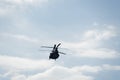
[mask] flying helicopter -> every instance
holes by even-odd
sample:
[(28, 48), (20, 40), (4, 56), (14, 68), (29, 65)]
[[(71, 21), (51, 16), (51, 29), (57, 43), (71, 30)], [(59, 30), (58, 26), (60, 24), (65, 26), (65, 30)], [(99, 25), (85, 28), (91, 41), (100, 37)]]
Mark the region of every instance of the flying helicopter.
[(58, 57), (59, 59), (60, 54), (59, 56), (59, 52), (61, 54), (67, 55), (65, 54), (67, 53), (60, 52), (58, 51), (58, 47), (62, 44), (60, 42), (57, 46), (55, 43), (53, 47), (43, 46), (40, 47), (44, 48), (53, 48), (49, 56), (49, 59), (54, 59), (55, 61)]

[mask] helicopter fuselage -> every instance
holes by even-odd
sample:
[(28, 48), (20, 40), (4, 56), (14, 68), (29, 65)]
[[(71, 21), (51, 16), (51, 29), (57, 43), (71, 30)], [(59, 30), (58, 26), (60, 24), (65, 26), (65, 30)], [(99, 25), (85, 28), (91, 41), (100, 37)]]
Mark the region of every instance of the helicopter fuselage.
[(57, 49), (58, 48), (54, 48), (50, 54), (49, 59), (55, 59), (55, 60), (59, 57), (59, 53)]
[(49, 59), (55, 59), (56, 60), (59, 56), (59, 54), (57, 53), (50, 53)]
[(43, 46), (41, 47), (46, 48), (53, 48), (49, 56), (49, 59), (54, 59), (55, 61), (58, 57), (59, 58), (60, 55), (59, 54), (59, 53), (62, 54), (66, 55), (64, 54), (66, 53), (60, 52), (58, 51), (58, 47), (62, 44), (60, 42), (57, 46), (55, 43), (53, 47)]

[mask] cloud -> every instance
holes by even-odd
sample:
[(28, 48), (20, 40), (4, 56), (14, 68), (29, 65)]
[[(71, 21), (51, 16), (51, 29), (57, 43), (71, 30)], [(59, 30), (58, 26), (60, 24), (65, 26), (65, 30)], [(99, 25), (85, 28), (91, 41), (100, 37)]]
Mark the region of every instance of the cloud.
[(120, 66), (118, 65), (115, 66), (107, 64), (104, 64), (103, 67), (103, 69), (108, 70), (120, 70)]
[(71, 69), (72, 70), (75, 72), (80, 72), (84, 73), (87, 72), (85, 73), (89, 72), (93, 73), (97, 73), (103, 69), (99, 66), (94, 66), (84, 65), (82, 66), (76, 66)]
[[(31, 59), (23, 58), (8, 56), (4, 56), (0, 55), (0, 67), (5, 70), (4, 74), (2, 74), (1, 73), (0, 78), (15, 80), (22, 80), (20, 79), (25, 80), (49, 80), (47, 79), (52, 80), (95, 80), (95, 76), (94, 78), (93, 74), (100, 74), (101, 71), (109, 71), (118, 70), (116, 71), (120, 70), (120, 66), (118, 65), (114, 65), (104, 64), (100, 66), (83, 65), (79, 66), (67, 67), (56, 64), (53, 63), (53, 62), (46, 60), (35, 60)], [(37, 69), (37, 72), (31, 74), (23, 73), (25, 72), (36, 71)]]
[[(58, 66), (53, 66), (53, 67), (49, 69), (44, 72), (35, 74), (27, 77), (26, 80), (48, 80), (46, 79), (53, 80), (94, 80), (95, 79), (94, 76), (91, 75), (91, 73), (94, 74), (99, 73), (99, 75), (101, 71), (106, 71), (104, 70), (108, 71), (108, 69), (110, 70), (114, 70), (117, 68), (115, 67), (120, 67), (120, 66), (117, 66), (107, 65), (110, 66), (108, 67), (105, 67), (105, 65), (99, 66), (92, 66), (86, 65), (75, 67), (70, 68), (62, 66), (56, 65)], [(89, 73), (89, 75), (87, 75), (85, 74)], [(110, 69), (109, 67), (113, 67), (111, 68)], [(120, 69), (118, 69), (116, 70), (120, 70)]]
[(38, 70), (45, 69), (51, 66), (52, 66), (53, 62), (52, 62), (48, 60), (35, 60), (23, 58), (8, 56), (4, 56), (0, 55), (0, 68), (1, 66), (4, 70), (4, 68), (10, 70), (24, 70), (22, 71), (31, 70)]
[(16, 11), (20, 10), (24, 10), (29, 8), (30, 6), (37, 7), (41, 7), (47, 3), (48, 3), (48, 0), (1, 0), (0, 3), (0, 16), (3, 15), (1, 16), (8, 14), (6, 15), (11, 14), (15, 14), (16, 12)]
[(26, 80), (26, 76), (22, 75), (16, 75), (18, 76), (14, 76), (10, 79), (13, 80)]
[[(54, 63), (50, 61), (46, 60), (35, 60), (24, 58), (16, 57), (8, 56), (4, 56), (0, 55), (0, 67), (5, 70), (4, 74), (0, 75), (0, 78), (5, 78), (9, 79), (8, 78), (12, 80), (21, 80), (19, 79), (26, 80), (48, 80), (46, 79), (53, 80), (66, 80), (70, 79), (71, 80), (75, 79), (77, 80), (81, 79), (86, 80), (92, 80), (94, 79), (90, 76), (84, 75), (82, 74), (84, 71), (89, 72), (89, 71), (95, 73), (93, 72), (97, 72), (97, 67), (91, 68), (93, 67), (86, 66), (80, 67), (76, 67), (70, 68), (62, 66), (56, 65), (54, 65)], [(23, 72), (25, 72), (36, 71), (37, 69), (38, 73), (36, 72), (37, 73), (30, 75)], [(41, 70), (46, 70), (43, 72), (39, 71)], [(94, 71), (89, 70), (91, 69)]]
[[(25, 7), (25, 4), (27, 6), (28, 5), (35, 6), (37, 6), (35, 5), (40, 6), (45, 3), (48, 3), (48, 0), (2, 0), (0, 1), (3, 6), (6, 6), (15, 7), (20, 6)], [(10, 7), (8, 7), (8, 8), (9, 8)]]
[(35, 43), (39, 43), (39, 40), (38, 39), (29, 37), (30, 36), (16, 34), (6, 33), (0, 33), (0, 37), (1, 36), (9, 38), (17, 39), (17, 40), (30, 42)]
[(59, 66), (56, 66), (52, 67), (52, 68), (48, 70), (43, 73), (39, 73), (35, 75), (28, 77), (28, 79), (26, 80), (48, 80), (46, 79), (53, 80), (93, 80), (93, 78), (89, 76), (84, 75), (80, 72), (75, 70), (76, 69), (72, 69), (65, 67)]
[(81, 54), (78, 54), (82, 57), (95, 58), (102, 59), (106, 59), (115, 58), (119, 57), (119, 53), (116, 52), (116, 51), (108, 49), (103, 49), (105, 48), (101, 49), (103, 48), (99, 49), (91, 49), (87, 50), (83, 51), (85, 50), (77, 51)]
[(111, 40), (112, 38), (117, 36), (117, 31), (116, 33), (115, 27), (111, 26), (107, 26), (109, 25), (105, 26), (108, 27), (103, 29), (98, 29), (88, 30), (84, 33), (82, 39), (78, 42), (77, 43), (73, 43), (63, 42), (65, 47), (70, 48), (72, 50), (74, 50), (72, 51), (78, 55), (76, 56), (83, 57), (91, 58), (106, 59), (115, 58), (119, 57), (119, 53), (113, 49), (105, 48), (103, 45), (104, 42), (107, 41)]
[(101, 40), (107, 40), (111, 38), (116, 36), (115, 27), (111, 26), (107, 26), (107, 30), (106, 28), (104, 29), (95, 29), (86, 31), (84, 35), (85, 39), (93, 39), (98, 41)]

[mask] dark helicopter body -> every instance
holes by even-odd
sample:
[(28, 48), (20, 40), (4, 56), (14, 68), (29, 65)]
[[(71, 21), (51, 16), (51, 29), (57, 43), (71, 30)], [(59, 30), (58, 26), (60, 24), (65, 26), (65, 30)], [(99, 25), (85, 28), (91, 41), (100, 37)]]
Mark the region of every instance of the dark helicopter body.
[(49, 59), (55, 59), (56, 60), (59, 56), (59, 54), (57, 53), (50, 53)]
[(58, 47), (62, 44), (60, 42), (57, 46), (55, 43), (54, 47), (50, 47), (44, 46), (41, 47), (48, 48), (53, 48), (53, 49), (50, 54), (49, 57), (49, 59), (55, 59), (56, 61), (57, 57), (58, 59), (60, 55), (59, 54), (59, 53), (63, 54), (66, 54), (62, 52), (60, 52), (58, 51)]
[(49, 59), (55, 59), (56, 60), (59, 56), (58, 48), (60, 44), (60, 43), (56, 46), (55, 44), (52, 51), (50, 54)]

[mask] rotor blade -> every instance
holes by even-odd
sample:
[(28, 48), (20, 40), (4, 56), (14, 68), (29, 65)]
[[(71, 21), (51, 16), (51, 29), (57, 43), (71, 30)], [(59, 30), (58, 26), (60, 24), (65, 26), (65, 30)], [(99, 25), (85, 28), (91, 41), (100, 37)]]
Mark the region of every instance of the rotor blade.
[(40, 46), (43, 48), (52, 48), (54, 47), (44, 46)]
[(38, 50), (41, 51), (52, 51), (50, 50)]
[(60, 52), (58, 53), (66, 55), (66, 53)]
[(57, 46), (57, 49), (61, 44), (60, 42)]
[(59, 47), (59, 49), (65, 50), (69, 50), (70, 49), (66, 48)]

